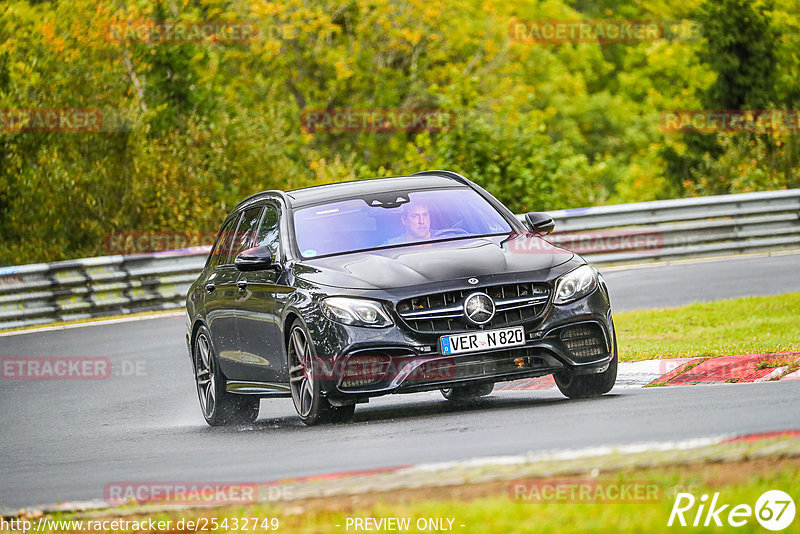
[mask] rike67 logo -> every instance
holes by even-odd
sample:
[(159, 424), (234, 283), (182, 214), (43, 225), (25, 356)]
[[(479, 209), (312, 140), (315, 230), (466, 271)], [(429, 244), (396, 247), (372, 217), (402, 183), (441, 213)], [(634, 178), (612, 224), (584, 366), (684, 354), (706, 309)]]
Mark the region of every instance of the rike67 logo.
[(719, 492), (713, 494), (710, 500), (708, 495), (703, 493), (698, 500), (692, 493), (677, 493), (667, 526), (723, 526), (740, 527), (745, 525), (754, 517), (761, 526), (772, 531), (780, 531), (792, 524), (796, 512), (794, 500), (785, 492), (778, 490), (770, 490), (760, 495), (753, 508), (748, 504), (739, 504), (733, 505), (721, 501)]

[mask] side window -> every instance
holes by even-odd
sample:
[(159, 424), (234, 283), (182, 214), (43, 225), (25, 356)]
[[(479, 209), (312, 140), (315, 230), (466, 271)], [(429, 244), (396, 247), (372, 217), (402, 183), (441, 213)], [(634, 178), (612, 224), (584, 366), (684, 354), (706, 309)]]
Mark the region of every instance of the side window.
[(239, 253), (253, 246), (256, 231), (263, 210), (263, 206), (257, 206), (246, 210), (243, 215), (234, 239), (234, 244), (231, 255), (229, 259), (229, 263), (233, 262)]
[(211, 255), (211, 266), (214, 267), (221, 264), (225, 264), (229, 253), (234, 230), (238, 223), (239, 217), (234, 217), (227, 222), (221, 231)]
[(257, 235), (256, 246), (268, 246), (272, 251), (274, 257), (279, 259), (279, 244), (280, 212), (277, 207), (271, 205), (267, 205), (263, 219)]

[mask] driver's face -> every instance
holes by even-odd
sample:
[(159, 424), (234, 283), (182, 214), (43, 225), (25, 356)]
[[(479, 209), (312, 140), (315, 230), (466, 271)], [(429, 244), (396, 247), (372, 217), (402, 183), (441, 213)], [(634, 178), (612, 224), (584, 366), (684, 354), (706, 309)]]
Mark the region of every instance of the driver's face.
[(419, 206), (411, 207), (402, 218), (402, 222), (406, 229), (407, 237), (411, 239), (421, 239), (430, 237), (430, 215), (426, 206)]

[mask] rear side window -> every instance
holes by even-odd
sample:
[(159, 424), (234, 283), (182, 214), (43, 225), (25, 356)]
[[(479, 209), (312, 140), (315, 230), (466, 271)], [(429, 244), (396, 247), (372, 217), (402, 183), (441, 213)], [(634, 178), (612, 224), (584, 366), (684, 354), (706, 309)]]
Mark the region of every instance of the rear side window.
[(230, 253), (231, 243), (233, 239), (234, 232), (239, 220), (239, 217), (233, 217), (224, 225), (218, 237), (213, 251), (211, 255), (211, 262), (210, 266), (214, 267), (221, 264), (225, 264)]
[(236, 255), (245, 250), (252, 247), (255, 239), (256, 230), (261, 219), (263, 209), (262, 205), (245, 210), (234, 238), (234, 244), (231, 256), (229, 258), (228, 262), (231, 263), (235, 260)]

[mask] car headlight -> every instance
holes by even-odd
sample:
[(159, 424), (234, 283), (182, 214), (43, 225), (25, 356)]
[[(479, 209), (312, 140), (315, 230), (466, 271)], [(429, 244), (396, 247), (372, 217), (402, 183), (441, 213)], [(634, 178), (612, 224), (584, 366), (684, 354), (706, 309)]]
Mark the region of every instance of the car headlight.
[(386, 313), (382, 306), (377, 302), (365, 299), (350, 298), (344, 297), (331, 297), (323, 300), (321, 308), (326, 317), (333, 321), (349, 325), (372, 327), (384, 327), (393, 325), (392, 321)]
[(555, 294), (554, 304), (566, 304), (584, 297), (593, 292), (598, 287), (598, 280), (599, 272), (593, 267), (588, 265), (584, 265), (562, 276), (557, 280)]

